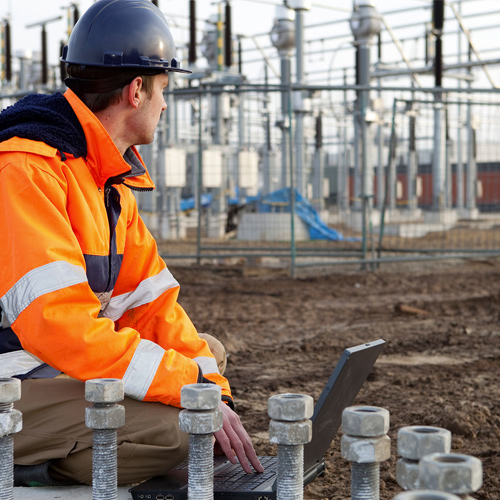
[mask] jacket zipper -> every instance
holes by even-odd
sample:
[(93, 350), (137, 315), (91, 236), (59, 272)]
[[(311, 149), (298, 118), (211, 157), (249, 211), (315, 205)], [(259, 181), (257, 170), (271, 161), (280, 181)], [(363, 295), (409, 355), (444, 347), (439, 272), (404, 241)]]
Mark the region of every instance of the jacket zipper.
[(106, 292), (108, 289), (111, 281), (112, 273), (112, 236), (113, 230), (111, 226), (110, 213), (111, 209), (110, 200), (110, 190), (111, 192), (110, 186), (105, 186), (104, 191), (104, 199), (106, 211), (108, 222), (109, 232), (110, 230), (109, 239), (108, 264), (108, 280), (106, 288)]

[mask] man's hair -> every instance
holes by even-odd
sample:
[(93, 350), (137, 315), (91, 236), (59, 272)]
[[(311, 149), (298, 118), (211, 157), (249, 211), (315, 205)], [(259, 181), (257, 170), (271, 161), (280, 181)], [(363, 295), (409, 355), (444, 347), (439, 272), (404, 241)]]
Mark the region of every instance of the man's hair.
[(105, 109), (109, 106), (120, 102), (123, 88), (131, 82), (135, 77), (141, 76), (143, 83), (143, 87), (148, 97), (152, 98), (154, 77), (158, 72), (147, 74), (132, 68), (115, 68), (87, 67), (74, 64), (68, 64), (66, 69), (70, 79), (83, 80), (87, 81), (91, 80), (97, 84), (104, 79), (109, 80), (109, 79), (124, 83), (120, 87), (110, 91), (100, 92), (81, 90), (76, 87), (69, 85), (82, 102), (94, 113)]

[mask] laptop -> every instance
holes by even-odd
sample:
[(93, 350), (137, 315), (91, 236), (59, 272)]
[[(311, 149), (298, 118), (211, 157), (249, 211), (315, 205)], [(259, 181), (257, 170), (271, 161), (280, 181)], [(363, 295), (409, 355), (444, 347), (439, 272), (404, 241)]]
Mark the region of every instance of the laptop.
[[(304, 446), (304, 487), (323, 473), (325, 469), (324, 455), (330, 446), (341, 425), (342, 413), (345, 408), (352, 405), (373, 367), (385, 344), (384, 340), (380, 339), (372, 342), (345, 349), (316, 404), (312, 418), (312, 440)], [(232, 464), (225, 456), (215, 456), (214, 461), (214, 499), (249, 500), (276, 500), (277, 457), (259, 457), (264, 469), (264, 473), (245, 474), (239, 464)], [(133, 500), (187, 500), (188, 482), (188, 460), (165, 475), (152, 478), (129, 489)]]

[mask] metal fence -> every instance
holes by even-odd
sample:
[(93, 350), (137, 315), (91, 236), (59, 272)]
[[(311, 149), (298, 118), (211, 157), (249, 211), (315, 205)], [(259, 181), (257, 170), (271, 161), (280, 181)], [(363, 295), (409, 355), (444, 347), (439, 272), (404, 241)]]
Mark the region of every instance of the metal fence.
[(138, 197), (141, 213), (159, 241), (162, 253), (169, 260), (180, 258), (198, 262), (241, 263), (289, 268), (293, 275), (298, 267), (349, 264), (365, 267), (393, 261), (500, 255), (500, 166), (499, 127), (500, 95), (487, 89), (420, 89), (349, 86), (327, 87), (268, 85), (251, 85), (238, 81), (220, 81), (169, 92), (167, 99), (170, 104), (154, 145), (140, 148), (158, 186), (155, 194), (140, 193)]

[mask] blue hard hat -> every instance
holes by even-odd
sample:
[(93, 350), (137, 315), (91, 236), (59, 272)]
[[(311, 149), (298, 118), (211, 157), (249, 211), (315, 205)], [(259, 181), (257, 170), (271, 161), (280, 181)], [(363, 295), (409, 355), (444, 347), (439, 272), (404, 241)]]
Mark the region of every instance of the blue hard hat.
[(162, 12), (150, 0), (98, 0), (86, 11), (76, 24), (69, 38), (68, 45), (64, 47), (61, 59), (63, 63), (92, 67), (125, 68), (151, 70), (191, 73), (191, 71), (181, 68), (180, 61), (175, 58), (175, 44), (166, 19)]

